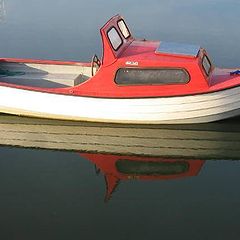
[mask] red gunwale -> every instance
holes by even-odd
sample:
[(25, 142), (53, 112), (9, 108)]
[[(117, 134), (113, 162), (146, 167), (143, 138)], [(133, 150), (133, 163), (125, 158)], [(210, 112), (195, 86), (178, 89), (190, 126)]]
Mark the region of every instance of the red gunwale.
[(89, 66), (92, 64), (90, 63), (83, 62), (71, 61), (53, 60), (47, 60), (33, 59), (15, 58), (0, 58), (0, 62), (18, 63), (42, 64), (53, 65), (74, 65), (85, 66)]
[[(62, 88), (45, 88), (25, 86), (5, 83), (0, 83), (0, 86), (3, 86), (41, 92), (79, 96), (106, 98), (145, 98), (164, 97), (183, 96), (199, 94), (205, 94), (224, 90), (240, 86), (240, 76), (231, 75), (228, 73), (234, 69), (220, 69), (212, 67), (211, 74), (207, 77), (201, 66), (201, 60), (204, 54), (206, 54), (205, 50), (201, 49), (197, 57), (184, 56), (156, 53), (156, 49), (159, 45), (159, 41), (138, 40), (133, 38), (131, 34), (130, 38), (124, 39), (118, 27), (118, 21), (123, 19), (119, 14), (112, 18), (101, 28), (100, 32), (102, 37), (103, 49), (102, 65), (96, 75), (90, 78), (86, 81), (77, 86)], [(190, 74), (190, 82), (186, 84), (152, 85), (134, 85), (129, 86), (117, 85), (114, 80), (117, 70), (121, 68), (130, 68), (183, 68)], [(1, 58), (0, 62), (25, 63), (65, 65), (85, 66), (90, 67), (91, 63), (72, 61), (44, 60), (5, 58)], [(123, 45), (117, 51), (113, 50), (107, 36), (107, 33), (111, 27), (115, 27), (118, 31), (123, 39)], [(137, 63), (137, 66), (128, 65), (127, 62)]]

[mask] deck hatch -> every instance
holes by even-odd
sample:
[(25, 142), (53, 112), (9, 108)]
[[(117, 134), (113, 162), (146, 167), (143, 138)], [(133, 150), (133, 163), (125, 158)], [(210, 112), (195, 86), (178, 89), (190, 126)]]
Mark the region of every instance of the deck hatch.
[(198, 53), (200, 49), (200, 46), (196, 45), (188, 44), (177, 43), (171, 42), (167, 42), (161, 41), (159, 46), (156, 50), (156, 53), (170, 54), (179, 55), (189, 56), (193, 57), (197, 57)]

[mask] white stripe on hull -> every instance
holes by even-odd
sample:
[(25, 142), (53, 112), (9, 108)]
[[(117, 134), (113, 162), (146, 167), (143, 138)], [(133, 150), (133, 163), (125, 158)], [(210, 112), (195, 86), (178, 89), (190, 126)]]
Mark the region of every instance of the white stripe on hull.
[(106, 122), (131, 123), (148, 123), (152, 124), (171, 123), (197, 123), (214, 121), (238, 115), (240, 114), (240, 86), (230, 89), (213, 93), (205, 94), (201, 94), (193, 96), (172, 97), (152, 98), (126, 99), (119, 99), (97, 98), (52, 94), (0, 86), (0, 111), (6, 113), (21, 115), (58, 119), (91, 121)]

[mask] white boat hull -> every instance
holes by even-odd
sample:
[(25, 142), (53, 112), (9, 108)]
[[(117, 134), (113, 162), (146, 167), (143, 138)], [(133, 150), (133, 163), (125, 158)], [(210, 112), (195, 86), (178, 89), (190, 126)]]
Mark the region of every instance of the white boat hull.
[(72, 96), (57, 94), (52, 94), (1, 86), (0, 89), (0, 112), (10, 114), (45, 118), (84, 121), (109, 122), (124, 123), (157, 124), (198, 123), (215, 121), (235, 116), (240, 115), (240, 87), (233, 88), (208, 94), (200, 94), (192, 96), (170, 97), (127, 99), (94, 98), (90, 97)]

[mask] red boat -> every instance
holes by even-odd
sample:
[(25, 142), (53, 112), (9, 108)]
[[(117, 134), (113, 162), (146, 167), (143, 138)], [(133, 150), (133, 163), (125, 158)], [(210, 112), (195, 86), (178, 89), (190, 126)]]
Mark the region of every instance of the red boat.
[(197, 160), (175, 159), (171, 159), (156, 157), (127, 156), (114, 155), (102, 154), (80, 153), (80, 156), (85, 158), (89, 160), (95, 164), (96, 170), (98, 174), (100, 172), (104, 175), (106, 183), (106, 190), (105, 201), (107, 201), (111, 198), (112, 194), (120, 182), (124, 180), (167, 180), (190, 177), (197, 176), (205, 162), (204, 160)]
[(220, 69), (213, 66), (205, 49), (199, 46), (158, 41), (140, 40), (134, 38), (124, 20), (121, 16), (117, 15), (110, 19), (101, 29), (101, 33), (103, 45), (103, 55), (101, 60), (95, 55), (90, 63), (53, 61), (20, 59), (0, 59), (0, 112), (21, 115), (58, 119), (106, 122), (155, 124), (168, 123), (192, 123), (209, 122), (240, 115), (240, 72), (236, 69)]

